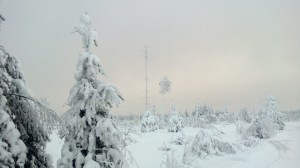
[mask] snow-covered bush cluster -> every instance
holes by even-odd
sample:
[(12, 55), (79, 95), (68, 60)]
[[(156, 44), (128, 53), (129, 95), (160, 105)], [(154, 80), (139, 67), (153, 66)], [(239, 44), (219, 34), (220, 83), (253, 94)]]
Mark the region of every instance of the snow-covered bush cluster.
[(206, 105), (202, 106), (199, 104), (198, 103), (195, 107), (195, 109), (192, 113), (192, 117), (196, 126), (199, 126), (205, 124), (211, 124), (215, 123), (219, 121), (216, 115), (216, 114), (211, 107), (211, 106)]
[(168, 126), (168, 131), (171, 132), (177, 132), (181, 130), (183, 126), (182, 123), (182, 117), (180, 117), (176, 110), (175, 105), (174, 106), (173, 104), (172, 109), (169, 115)]
[(238, 150), (236, 146), (235, 145), (228, 142), (224, 141), (219, 138), (208, 133), (201, 129), (191, 141), (187, 141), (187, 143), (185, 147), (185, 157), (193, 157), (197, 156), (201, 158), (205, 158), (209, 155), (217, 155), (219, 156), (225, 154), (232, 154), (237, 152)]
[(189, 168), (189, 166), (184, 164), (183, 162), (182, 164), (182, 161), (178, 159), (179, 158), (175, 156), (175, 151), (173, 150), (169, 152), (172, 152), (170, 153), (167, 151), (165, 151), (166, 160), (161, 163), (160, 167), (163, 168)]
[(104, 74), (99, 58), (91, 53), (92, 44), (96, 45), (96, 32), (91, 29), (91, 19), (86, 13), (80, 17), (80, 25), (75, 26), (75, 30), (81, 35), (85, 51), (80, 54), (75, 75), (76, 82), (71, 90), (67, 104), (71, 107), (65, 116), (68, 116), (67, 133), (65, 137), (65, 143), (63, 146), (61, 153), (61, 157), (56, 164), (58, 168), (82, 167), (86, 168), (89, 167), (98, 168), (103, 167), (107, 168), (110, 167), (119, 168), (127, 166), (122, 150), (123, 146), (122, 141), (122, 135), (118, 130), (115, 123), (113, 121), (109, 111), (114, 105), (118, 105), (123, 99), (118, 90), (115, 86), (101, 81), (97, 77), (98, 74)]
[(239, 118), (238, 116), (239, 121), (237, 125), (238, 132), (242, 134), (244, 138), (248, 138), (250, 136), (261, 139), (264, 139), (272, 137), (278, 130), (283, 130), (285, 126), (285, 125), (283, 121), (283, 113), (280, 112), (277, 107), (275, 99), (274, 99), (272, 95), (268, 96), (266, 101), (265, 108), (258, 113), (256, 114), (252, 114), (253, 118), (251, 118), (247, 110), (242, 110), (239, 114)]
[(141, 132), (151, 132), (157, 130), (159, 127), (159, 117), (155, 115), (155, 110), (153, 107), (151, 110), (147, 110), (144, 114), (141, 121)]
[(284, 116), (284, 118), (283, 116), (284, 121), (289, 122), (296, 121), (300, 121), (300, 109), (298, 110), (292, 110), (283, 112)]
[(120, 131), (124, 131), (127, 132), (128, 130), (129, 129), (134, 132), (136, 133), (140, 131), (140, 121), (141, 121), (139, 116), (130, 115), (128, 116), (114, 116), (117, 124)]
[(183, 145), (184, 144), (186, 140), (186, 136), (182, 133), (180, 134), (174, 134), (171, 139), (170, 142), (172, 144), (179, 145)]
[(233, 113), (229, 112), (227, 107), (227, 105), (223, 111), (217, 111), (215, 115), (216, 115), (216, 116), (220, 122), (225, 122), (230, 123), (234, 122), (235, 118), (235, 115)]

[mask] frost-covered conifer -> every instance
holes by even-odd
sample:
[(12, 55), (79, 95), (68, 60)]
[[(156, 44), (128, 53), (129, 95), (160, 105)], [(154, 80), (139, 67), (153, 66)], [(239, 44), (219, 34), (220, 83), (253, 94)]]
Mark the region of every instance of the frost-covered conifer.
[(172, 105), (172, 109), (169, 116), (168, 125), (168, 131), (171, 132), (177, 132), (181, 130), (183, 126), (182, 123), (182, 119), (178, 114), (176, 110), (175, 105)]
[(141, 131), (144, 132), (151, 132), (157, 130), (159, 127), (159, 120), (158, 116), (155, 115), (155, 110), (154, 106), (151, 110), (147, 110), (144, 114), (141, 121)]
[[(10, 143), (14, 141), (19, 144), (20, 153), (22, 153), (22, 158), (27, 157), (25, 159), (21, 159), (19, 163), (16, 159), (16, 166), (21, 163), (25, 167), (36, 168), (34, 167), (42, 168), (46, 168), (51, 167), (51, 160), (49, 156), (45, 152), (45, 145), (49, 139), (48, 134), (50, 131), (48, 126), (51, 125), (46, 118), (40, 116), (54, 117), (58, 118), (56, 114), (52, 112), (50, 114), (48, 108), (43, 106), (41, 102), (35, 98), (33, 94), (27, 86), (23, 71), (20, 64), (18, 60), (5, 51), (4, 47), (0, 46), (0, 88), (2, 89), (3, 95), (7, 101), (3, 109), (8, 114), (11, 121), (7, 126), (14, 132), (12, 136), (15, 135)], [(25, 156), (25, 152), (24, 152), (27, 147), (27, 156)], [(4, 128), (3, 124), (0, 129)], [(13, 152), (13, 157), (16, 157), (14, 153)], [(18, 140), (18, 135), (21, 141)], [(22, 142), (26, 147), (23, 147)], [(19, 131), (20, 135), (16, 132)], [(3, 112), (3, 116), (6, 116)], [(8, 122), (4, 122), (4, 124)]]
[(283, 121), (283, 113), (280, 112), (277, 106), (277, 104), (273, 96), (271, 95), (270, 94), (267, 98), (265, 107), (264, 111), (265, 109), (265, 115), (266, 115), (272, 119), (275, 124), (276, 122), (276, 129), (281, 130), (283, 130), (285, 126), (284, 122)]
[(5, 106), (7, 101), (4, 95), (3, 96), (3, 91), (0, 87), (0, 167), (3, 168), (24, 167), (25, 162), (26, 158), (27, 149), (24, 143), (20, 138), (20, 132), (16, 129), (15, 125), (5, 110), (6, 106)]
[(67, 104), (71, 107), (68, 112), (68, 132), (65, 137), (65, 143), (63, 146), (61, 153), (61, 157), (58, 161), (57, 166), (59, 168), (68, 168), (72, 167), (81, 168), (95, 167), (108, 168), (112, 167), (119, 168), (126, 166), (124, 157), (121, 151), (121, 135), (111, 118), (109, 110), (114, 105), (118, 105), (123, 99), (115, 86), (104, 82), (98, 79), (98, 74), (104, 74), (99, 58), (91, 53), (92, 44), (96, 44), (96, 31), (92, 30), (91, 25), (91, 20), (87, 13), (80, 17), (80, 25), (75, 26), (75, 30), (81, 35), (83, 44), (85, 51), (80, 54), (75, 75), (76, 82), (70, 91), (69, 98)]

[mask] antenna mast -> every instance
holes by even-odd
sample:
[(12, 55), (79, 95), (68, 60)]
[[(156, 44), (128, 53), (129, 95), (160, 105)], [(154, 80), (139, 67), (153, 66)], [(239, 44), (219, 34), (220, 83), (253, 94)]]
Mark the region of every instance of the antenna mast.
[(148, 108), (148, 74), (147, 70), (148, 66), (147, 63), (148, 59), (147, 46), (145, 46), (145, 91), (146, 95), (145, 99), (146, 99), (145, 103), (146, 107), (146, 112)]

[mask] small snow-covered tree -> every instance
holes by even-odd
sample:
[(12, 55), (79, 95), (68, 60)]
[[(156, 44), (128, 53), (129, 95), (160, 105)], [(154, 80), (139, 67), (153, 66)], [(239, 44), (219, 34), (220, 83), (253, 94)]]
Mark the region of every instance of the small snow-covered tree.
[(179, 116), (177, 111), (176, 110), (175, 105), (172, 105), (172, 109), (169, 115), (168, 126), (168, 131), (171, 132), (177, 132), (181, 130), (183, 126), (182, 123), (182, 118)]
[(155, 109), (154, 106), (151, 110), (147, 110), (144, 114), (141, 121), (141, 132), (151, 132), (157, 130), (159, 127), (159, 120), (158, 116), (155, 115)]
[(267, 98), (265, 106), (265, 115), (268, 115), (265, 117), (270, 117), (273, 121), (275, 124), (276, 129), (281, 130), (283, 130), (285, 126), (284, 122), (283, 121), (283, 113), (280, 112), (277, 106), (277, 104), (273, 96), (271, 95), (270, 94)]
[(83, 44), (85, 51), (80, 54), (75, 75), (76, 82), (70, 91), (69, 99), (67, 103), (71, 108), (67, 111), (68, 115), (67, 133), (65, 137), (65, 143), (63, 146), (61, 153), (61, 157), (57, 163), (57, 168), (68, 168), (72, 167), (81, 168), (87, 168), (91, 167), (100, 168), (110, 168), (112, 167), (117, 168), (126, 167), (125, 159), (121, 151), (122, 147), (121, 140), (121, 135), (111, 118), (111, 115), (109, 111), (114, 105), (118, 106), (123, 99), (117, 88), (114, 85), (103, 82), (97, 78), (98, 74), (104, 74), (99, 58), (91, 53), (92, 44), (97, 45), (96, 40), (97, 33), (91, 27), (91, 20), (88, 14), (85, 14), (80, 17), (80, 25), (75, 26), (75, 30), (81, 35)]

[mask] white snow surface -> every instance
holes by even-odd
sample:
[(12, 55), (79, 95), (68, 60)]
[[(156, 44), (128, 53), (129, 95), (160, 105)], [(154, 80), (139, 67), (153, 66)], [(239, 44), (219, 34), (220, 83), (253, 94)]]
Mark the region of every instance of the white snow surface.
[[(298, 168), (300, 164), (300, 122), (288, 122), (284, 130), (278, 132), (274, 137), (267, 139), (259, 140), (258, 144), (252, 148), (247, 148), (234, 154), (228, 154), (221, 156), (212, 155), (203, 159), (196, 157), (191, 161), (200, 168), (222, 168), (226, 167), (235, 168), (283, 168), (289, 167), (290, 168)], [(166, 160), (166, 149), (170, 156), (172, 151), (177, 162), (182, 162), (184, 150), (184, 145), (180, 145), (172, 144), (171, 142), (174, 137), (185, 135), (187, 141), (190, 137), (194, 137), (201, 128), (195, 128), (187, 127), (182, 129), (182, 131), (177, 133), (169, 132), (165, 129), (159, 129), (154, 132), (150, 132), (138, 134), (131, 134), (137, 142), (130, 145), (127, 148), (132, 154), (136, 162), (140, 168), (160, 168), (162, 163)], [(208, 128), (201, 129), (217, 136), (224, 141), (232, 143), (240, 143), (241, 136), (237, 132), (234, 124), (223, 125), (219, 124)], [(54, 166), (56, 166), (56, 162), (60, 156), (60, 151), (63, 144), (63, 140), (59, 139), (57, 134), (55, 131), (51, 136), (51, 141), (47, 145), (46, 150), (52, 157)], [(133, 165), (130, 167), (138, 167)]]

